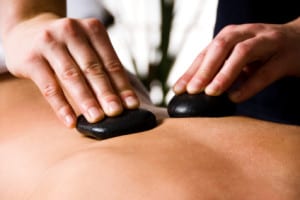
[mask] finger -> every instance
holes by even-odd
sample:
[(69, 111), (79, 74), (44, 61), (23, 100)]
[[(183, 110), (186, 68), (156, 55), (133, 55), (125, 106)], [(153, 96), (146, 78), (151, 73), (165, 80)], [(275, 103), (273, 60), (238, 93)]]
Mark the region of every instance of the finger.
[(64, 45), (57, 42), (48, 43), (50, 44), (45, 52), (45, 56), (55, 72), (56, 75), (61, 84), (63, 85), (66, 91), (71, 97), (74, 102), (79, 108), (89, 122), (95, 122), (103, 118), (104, 118), (104, 114), (99, 105), (97, 101), (86, 82), (82, 74), (80, 69), (74, 61), (70, 55), (67, 49)]
[(75, 125), (76, 120), (76, 116), (72, 108), (66, 99), (64, 94), (57, 81), (54, 74), (49, 65), (46, 61), (41, 61), (34, 67), (33, 73), (30, 74), (30, 77), (35, 83), (58, 117), (67, 127), (73, 128)]
[(209, 45), (205, 56), (203, 59), (201, 66), (199, 66), (197, 71), (193, 77), (187, 85), (187, 89), (189, 93), (196, 93), (203, 90), (210, 82), (223, 65), (226, 60), (230, 54), (235, 45), (240, 42), (251, 37), (251, 34), (246, 34), (234, 29), (230, 31), (224, 31), (219, 34)]
[(282, 67), (282, 63), (278, 62), (277, 59), (272, 59), (263, 66), (261, 67), (250, 77), (242, 84), (236, 89), (232, 91), (229, 95), (229, 98), (234, 102), (241, 102), (253, 96), (265, 88), (269, 85), (277, 80), (281, 77), (281, 75), (280, 71), (275, 69), (279, 69)]
[[(176, 94), (181, 94), (185, 92), (186, 92), (186, 88), (188, 83), (192, 78), (195, 74), (198, 68), (201, 64), (205, 56), (206, 50), (204, 49), (196, 58), (192, 64), (186, 72), (179, 78), (175, 84), (174, 83), (173, 89)], [(200, 91), (199, 91), (197, 92), (202, 92)]]
[(79, 35), (78, 33), (77, 37), (71, 37), (67, 39), (67, 43), (68, 47), (70, 53), (77, 63), (81, 69), (83, 74), (97, 99), (100, 103), (106, 115), (110, 116), (114, 116), (120, 114), (123, 110), (122, 102), (111, 84), (109, 77), (104, 68), (103, 65), (93, 47), (84, 35)]
[(130, 109), (137, 108), (139, 105), (139, 101), (135, 92), (130, 84), (129, 80), (125, 71), (114, 50), (107, 34), (103, 27), (98, 20), (90, 19), (85, 21), (84, 26), (89, 36), (91, 43), (99, 56), (109, 77), (112, 84), (115, 90), (118, 91), (119, 95), (123, 102), (126, 107)]
[(231, 54), (221, 69), (216, 75), (209, 85), (206, 87), (205, 92), (209, 95), (219, 95), (228, 89), (233, 83), (237, 78), (245, 66), (255, 62), (264, 60), (265, 58), (272, 54), (275, 46), (269, 41), (263, 38), (255, 37), (244, 41), (236, 45)]

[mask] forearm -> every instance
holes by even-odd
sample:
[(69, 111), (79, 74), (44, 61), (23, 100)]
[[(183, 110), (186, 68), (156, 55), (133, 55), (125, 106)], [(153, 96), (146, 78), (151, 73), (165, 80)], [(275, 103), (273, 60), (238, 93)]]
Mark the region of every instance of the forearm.
[(34, 0), (0, 0), (0, 28), (2, 37), (12, 28), (17, 24), (25, 20), (44, 13), (52, 13), (59, 16), (66, 16), (66, 0), (50, 0), (46, 1)]

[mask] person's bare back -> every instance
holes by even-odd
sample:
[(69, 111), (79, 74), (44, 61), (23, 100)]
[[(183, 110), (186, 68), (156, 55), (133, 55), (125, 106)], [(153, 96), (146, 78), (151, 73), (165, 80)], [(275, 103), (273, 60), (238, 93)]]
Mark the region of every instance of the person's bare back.
[(152, 109), (161, 114), (159, 126), (148, 131), (101, 141), (84, 137), (74, 129), (68, 129), (60, 123), (33, 83), (27, 80), (13, 78), (7, 75), (0, 75), (0, 112), (2, 116), (0, 122), (0, 199), (18, 200), (23, 199), (37, 200), (58, 199), (146, 199), (185, 199), (189, 200), (224, 199), (250, 199), (295, 200), (300, 198), (300, 163), (298, 158), (300, 151), (300, 127), (292, 126), (273, 123), (242, 117), (200, 118), (166, 118), (164, 110), (155, 108), (147, 102), (147, 109)]

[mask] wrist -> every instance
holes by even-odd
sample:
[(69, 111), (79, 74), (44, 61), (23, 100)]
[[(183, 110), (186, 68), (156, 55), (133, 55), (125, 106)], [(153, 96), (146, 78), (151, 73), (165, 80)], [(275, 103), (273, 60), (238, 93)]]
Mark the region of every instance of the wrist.
[(40, 16), (47, 15), (52, 15), (56, 16), (65, 17), (66, 15), (66, 1), (62, 0), (41, 1), (35, 0), (12, 0), (0, 2), (0, 26), (1, 36), (6, 35), (12, 29), (19, 24), (23, 22)]
[(60, 16), (55, 13), (46, 12), (44, 13), (40, 13), (36, 15), (26, 18), (15, 20), (15, 21), (8, 24), (4, 27), (2, 27), (1, 32), (1, 38), (4, 43), (5, 43), (7, 37), (9, 37), (16, 28), (21, 26), (30, 28), (33, 24), (43, 23), (46, 21), (48, 21), (58, 19), (63, 17), (64, 16)]

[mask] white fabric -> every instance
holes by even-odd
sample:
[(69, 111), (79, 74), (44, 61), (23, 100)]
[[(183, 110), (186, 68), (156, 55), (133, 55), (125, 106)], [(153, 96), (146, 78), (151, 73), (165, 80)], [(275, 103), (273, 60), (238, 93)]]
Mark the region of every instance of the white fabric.
[[(157, 46), (160, 44), (161, 18), (161, 14), (160, 0), (102, 0), (103, 4), (115, 17), (115, 25), (108, 30), (110, 37), (119, 57), (126, 68), (133, 73), (143, 76), (147, 76), (150, 64), (154, 64), (162, 58)], [(217, 0), (168, 0), (169, 2), (173, 1), (175, 6), (169, 49), (169, 55), (175, 56), (175, 62), (169, 75), (167, 83), (171, 87), (175, 82), (188, 68), (201, 50), (208, 44), (212, 37), (216, 14)], [(174, 95), (171, 90), (167, 97), (167, 101)], [(158, 96), (157, 91), (155, 96)]]
[[(108, 0), (103, 0), (103, 3), (115, 18), (115, 25), (109, 29), (109, 33), (114, 46), (123, 64), (132, 72), (136, 74), (137, 73), (141, 76), (145, 76), (147, 75), (150, 62), (154, 63), (160, 56), (157, 48), (160, 43), (160, 28), (161, 22), (160, 9), (160, 0), (120, 0), (116, 1)], [(132, 58), (136, 65), (134, 66)]]
[(105, 12), (102, 5), (101, 1), (95, 0), (67, 0), (67, 16), (74, 18), (87, 18), (91, 17), (100, 19), (100, 20), (104, 19), (105, 15)]

